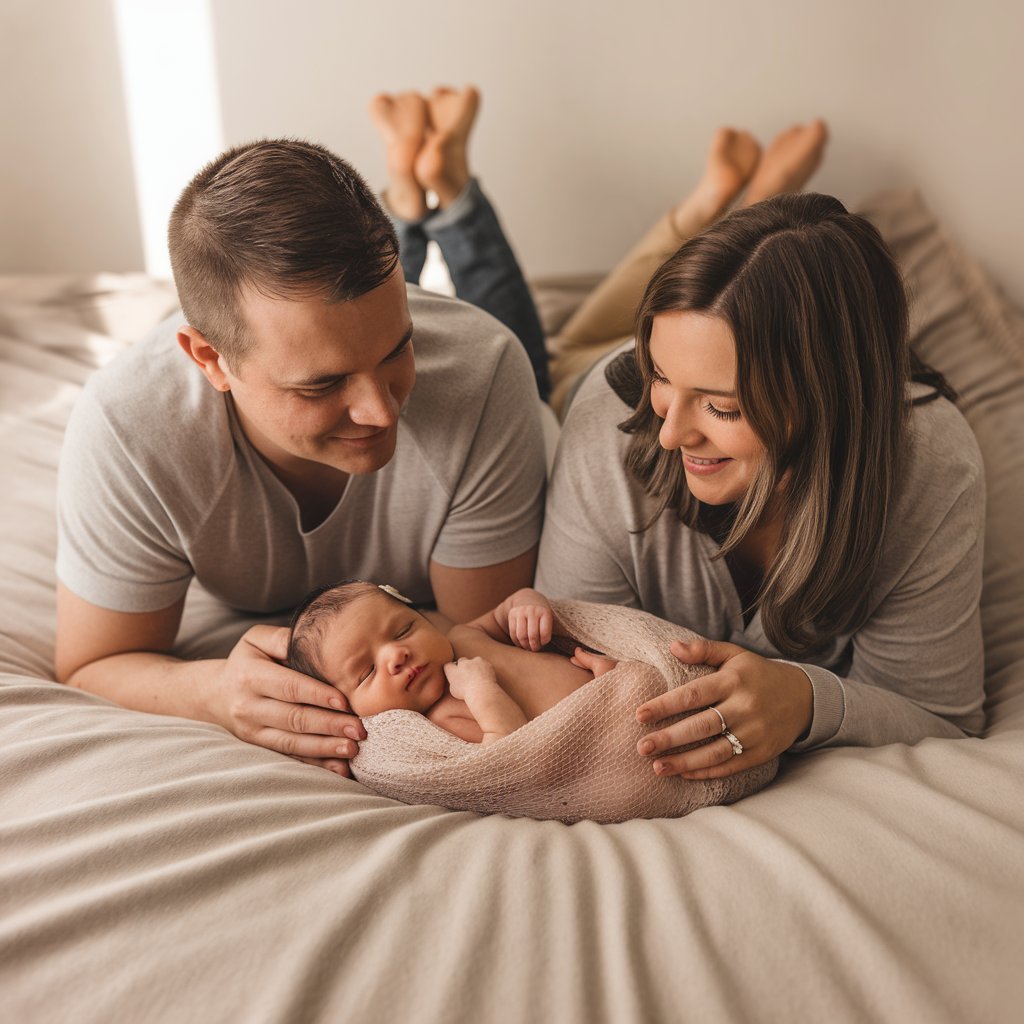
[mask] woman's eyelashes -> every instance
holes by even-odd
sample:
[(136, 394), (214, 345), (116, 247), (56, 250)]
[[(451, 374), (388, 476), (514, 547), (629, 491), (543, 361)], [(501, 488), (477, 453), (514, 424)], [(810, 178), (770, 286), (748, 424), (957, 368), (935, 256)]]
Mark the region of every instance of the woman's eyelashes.
[(741, 414), (738, 410), (734, 411), (728, 411), (720, 409), (709, 402), (705, 402), (704, 407), (706, 412), (719, 419), (730, 421), (734, 421), (739, 419)]

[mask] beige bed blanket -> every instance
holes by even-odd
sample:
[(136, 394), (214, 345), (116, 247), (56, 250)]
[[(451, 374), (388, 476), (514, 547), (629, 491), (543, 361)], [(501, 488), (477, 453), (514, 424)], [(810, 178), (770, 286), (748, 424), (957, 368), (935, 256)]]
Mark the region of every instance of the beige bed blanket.
[[(213, 725), (129, 711), (53, 682), (55, 473), (64, 422), (89, 370), (135, 338), (175, 303), (169, 290), (127, 275), (66, 279), (0, 279), (0, 936), (0, 1018), (14, 1022), (245, 1022), (473, 1024), (792, 1021), (1017, 1024), (1024, 1001), (1024, 799), (1024, 544), (1024, 330), (1015, 313), (911, 193), (895, 193), (870, 204), (869, 213), (896, 249), (913, 293), (913, 330), (920, 352), (952, 378), (986, 460), (988, 509), (982, 614), (986, 648), (987, 725), (982, 738), (784, 756), (774, 783), (733, 805), (705, 807), (684, 817), (574, 824), (409, 806), (333, 774), (240, 741)], [(194, 657), (223, 655), (249, 623), (195, 590), (189, 595), (179, 652)], [(547, 288), (545, 310), (580, 295)]]
[(630, 819), (679, 817), (703, 807), (732, 803), (766, 786), (776, 775), (778, 759), (719, 780), (687, 780), (681, 777), (659, 778), (652, 772), (652, 759), (637, 754), (637, 742), (655, 727), (638, 724), (634, 711), (647, 700), (711, 671), (705, 666), (684, 666), (668, 652), (671, 641), (695, 639), (696, 634), (638, 610), (576, 601), (554, 601), (557, 635), (604, 652), (620, 664), (511, 734), (488, 746), (462, 741), (413, 711), (388, 711), (363, 720), (368, 734), (352, 764), (356, 779), (377, 792), (410, 804), (434, 804), (453, 809), (574, 822), (586, 820), (612, 824)]

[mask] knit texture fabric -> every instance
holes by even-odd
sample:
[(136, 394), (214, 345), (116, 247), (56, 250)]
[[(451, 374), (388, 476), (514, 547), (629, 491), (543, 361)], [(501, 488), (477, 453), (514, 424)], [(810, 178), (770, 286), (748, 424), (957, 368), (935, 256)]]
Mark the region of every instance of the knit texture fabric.
[(671, 641), (697, 639), (695, 633), (635, 609), (575, 601), (555, 601), (556, 645), (570, 650), (576, 642), (605, 653), (620, 663), (509, 735), (487, 746), (466, 742), (433, 724), (419, 713), (403, 710), (387, 711), (363, 720), (367, 735), (351, 764), (356, 780), (379, 793), (410, 804), (432, 804), (461, 810), (573, 822), (583, 820), (610, 823), (636, 818), (677, 817), (706, 806), (731, 803), (764, 787), (776, 776), (778, 759), (722, 779), (700, 780), (655, 776), (651, 758), (639, 756), (636, 747), (643, 735), (666, 724), (640, 725), (634, 712), (643, 702), (711, 671), (710, 667), (682, 665), (669, 651)]

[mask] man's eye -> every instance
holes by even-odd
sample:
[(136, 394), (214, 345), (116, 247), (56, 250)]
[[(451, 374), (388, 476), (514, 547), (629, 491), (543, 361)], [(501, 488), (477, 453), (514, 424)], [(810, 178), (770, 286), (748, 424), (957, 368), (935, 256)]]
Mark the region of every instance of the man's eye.
[(321, 398), (330, 394), (337, 390), (339, 386), (343, 383), (343, 379), (321, 388), (315, 389), (302, 389), (295, 392), (301, 397), (311, 399)]
[(392, 362), (396, 361), (410, 351), (410, 347), (412, 340), (411, 336), (401, 346), (401, 347), (394, 351), (385, 358), (385, 362)]

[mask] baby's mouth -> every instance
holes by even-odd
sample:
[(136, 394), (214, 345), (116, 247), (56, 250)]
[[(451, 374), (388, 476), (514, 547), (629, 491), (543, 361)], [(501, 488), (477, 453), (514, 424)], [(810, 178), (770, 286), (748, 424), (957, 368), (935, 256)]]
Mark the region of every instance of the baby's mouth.
[(415, 666), (410, 669), (410, 674), (404, 689), (408, 690), (411, 687), (413, 683), (423, 671), (426, 666), (421, 665), (419, 666)]

